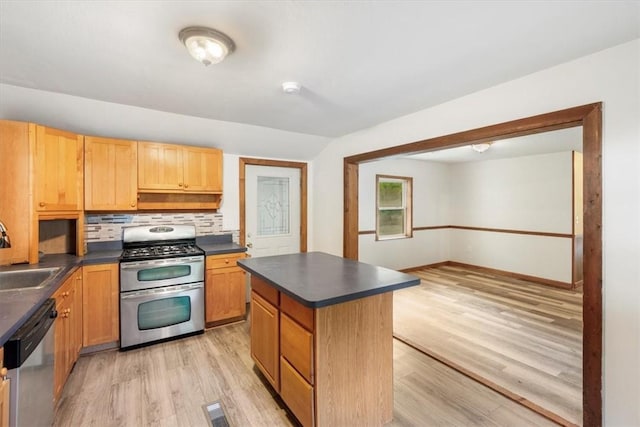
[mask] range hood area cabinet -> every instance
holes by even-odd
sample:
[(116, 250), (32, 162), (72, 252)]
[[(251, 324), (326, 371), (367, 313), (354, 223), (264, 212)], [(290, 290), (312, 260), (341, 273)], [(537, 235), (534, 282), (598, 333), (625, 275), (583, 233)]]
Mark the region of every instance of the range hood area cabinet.
[(85, 136), (85, 176), (84, 191), (85, 211), (129, 211), (137, 209), (137, 141)]
[(222, 151), (218, 149), (138, 141), (138, 208), (144, 210), (168, 210), (175, 209), (186, 210), (219, 209), (222, 196)]
[(205, 194), (222, 193), (222, 151), (218, 149), (187, 146), (148, 142), (138, 142), (138, 189), (140, 193), (146, 192), (157, 193), (200, 193)]

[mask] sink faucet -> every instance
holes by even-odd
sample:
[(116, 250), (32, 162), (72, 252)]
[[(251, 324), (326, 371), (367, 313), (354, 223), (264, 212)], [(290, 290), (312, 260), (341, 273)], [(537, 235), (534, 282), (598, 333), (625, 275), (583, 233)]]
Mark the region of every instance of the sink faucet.
[(0, 222), (0, 248), (9, 248), (11, 247), (10, 238), (8, 234), (7, 233), (7, 229), (3, 222), (1, 220)]

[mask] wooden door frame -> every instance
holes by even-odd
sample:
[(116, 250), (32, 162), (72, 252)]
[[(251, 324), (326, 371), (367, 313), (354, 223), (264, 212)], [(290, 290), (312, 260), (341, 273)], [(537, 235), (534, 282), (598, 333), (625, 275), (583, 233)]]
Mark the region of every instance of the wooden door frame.
[(602, 426), (602, 420), (602, 206), (602, 103), (599, 102), (507, 122), (350, 156), (344, 158), (344, 196), (343, 257), (358, 260), (358, 169), (360, 163), (373, 161), (395, 155), (432, 151), (461, 146), (579, 126), (583, 127), (584, 190), (583, 209), (584, 238), (583, 333), (583, 426)]
[(264, 159), (240, 157), (239, 162), (239, 176), (240, 220), (240, 232), (239, 241), (241, 246), (245, 246), (246, 222), (246, 190), (245, 186), (246, 182), (245, 177), (246, 166), (249, 165), (274, 167), (295, 168), (300, 169), (300, 231), (300, 252), (307, 252), (307, 163), (299, 162)]

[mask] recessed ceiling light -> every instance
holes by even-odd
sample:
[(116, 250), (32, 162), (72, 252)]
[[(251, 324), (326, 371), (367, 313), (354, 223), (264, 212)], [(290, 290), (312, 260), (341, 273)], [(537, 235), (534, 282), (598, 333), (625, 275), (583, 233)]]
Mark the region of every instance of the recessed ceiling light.
[(179, 32), (179, 40), (185, 45), (191, 56), (206, 66), (221, 62), (226, 56), (234, 51), (235, 45), (232, 39), (223, 33), (216, 30), (204, 27), (198, 27), (194, 26), (185, 28)]
[(285, 93), (290, 94), (295, 94), (299, 93), (301, 89), (301, 85), (297, 82), (290, 81), (288, 82), (283, 82), (282, 84), (282, 88)]

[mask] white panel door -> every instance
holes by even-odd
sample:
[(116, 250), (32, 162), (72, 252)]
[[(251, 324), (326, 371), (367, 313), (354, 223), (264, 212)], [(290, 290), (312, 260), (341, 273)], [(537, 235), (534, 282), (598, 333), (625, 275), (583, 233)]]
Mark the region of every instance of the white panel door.
[(300, 169), (279, 167), (247, 165), (245, 171), (245, 211), (246, 233), (245, 240), (250, 256), (255, 257), (295, 253), (300, 252)]

